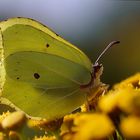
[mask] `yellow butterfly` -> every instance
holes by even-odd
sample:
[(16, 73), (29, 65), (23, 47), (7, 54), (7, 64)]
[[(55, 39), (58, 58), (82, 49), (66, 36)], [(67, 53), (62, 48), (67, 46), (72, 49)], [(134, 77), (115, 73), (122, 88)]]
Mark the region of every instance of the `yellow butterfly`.
[[(77, 108), (85, 102), (85, 98), (90, 90), (95, 87), (100, 86), (101, 83), (99, 79), (101, 73), (102, 66), (98, 64), (98, 59), (93, 66), (91, 62), (87, 56), (80, 50), (73, 45), (63, 39), (47, 27), (40, 23), (31, 19), (25, 18), (13, 18), (7, 20), (0, 23), (0, 36), (1, 62), (0, 71), (1, 79), (0, 79), (2, 91), (2, 95), (3, 101), (8, 103), (11, 102), (9, 106), (13, 106), (17, 109), (20, 109), (30, 116), (52, 119), (64, 116), (66, 114), (71, 112)], [(105, 49), (107, 49), (114, 44), (119, 42), (114, 41)], [(96, 75), (98, 72), (98, 76)]]

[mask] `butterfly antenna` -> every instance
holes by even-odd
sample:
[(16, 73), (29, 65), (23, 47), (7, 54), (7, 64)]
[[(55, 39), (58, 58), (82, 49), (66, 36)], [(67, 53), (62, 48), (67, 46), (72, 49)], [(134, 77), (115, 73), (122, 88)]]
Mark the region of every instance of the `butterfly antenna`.
[(113, 41), (108, 44), (108, 45), (102, 52), (96, 60), (94, 64), (95, 65), (97, 65), (99, 60), (100, 60), (101, 57), (105, 54), (107, 50), (113, 46), (113, 45), (118, 44), (121, 42), (119, 41)]

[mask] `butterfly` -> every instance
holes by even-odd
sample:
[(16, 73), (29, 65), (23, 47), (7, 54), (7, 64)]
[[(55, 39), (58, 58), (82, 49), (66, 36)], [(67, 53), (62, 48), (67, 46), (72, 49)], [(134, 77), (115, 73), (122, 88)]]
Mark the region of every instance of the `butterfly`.
[[(102, 65), (98, 64), (98, 59), (93, 65), (87, 56), (79, 49), (59, 36), (44, 25), (32, 19), (26, 18), (19, 17), (13, 18), (0, 22), (0, 53), (1, 57), (0, 74), (0, 86), (2, 90), (1, 94), (2, 101), (8, 104), (16, 109), (20, 109), (30, 116), (52, 119), (59, 118), (71, 112), (77, 108), (81, 105), (86, 101), (86, 97), (95, 87), (99, 87), (102, 83), (100, 81), (100, 76), (102, 72)], [(108, 45), (107, 49), (114, 44), (118, 43), (118, 41), (115, 41)], [(103, 53), (106, 51), (105, 49)]]

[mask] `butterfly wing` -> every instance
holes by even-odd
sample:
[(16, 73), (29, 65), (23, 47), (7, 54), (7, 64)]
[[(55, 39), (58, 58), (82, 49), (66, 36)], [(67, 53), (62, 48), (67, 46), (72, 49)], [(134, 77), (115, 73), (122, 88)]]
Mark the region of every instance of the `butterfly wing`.
[(29, 115), (33, 116), (46, 118), (50, 119), (60, 117), (74, 110), (84, 102), (85, 98), (85, 93), (80, 89), (80, 85), (84, 85), (88, 84), (91, 80), (91, 63), (85, 54), (68, 42), (64, 40), (53, 32), (43, 25), (37, 22), (30, 19), (20, 18), (14, 18), (0, 23), (0, 26), (2, 34), (2, 43), (4, 59), (4, 65), (6, 74), (5, 79), (3, 90), (3, 96), (9, 100), (13, 103), (19, 108), (24, 111)]
[[(50, 54), (35, 52), (22, 51), (9, 55), (4, 61), (6, 73), (6, 79), (5, 84), (3, 90), (3, 97), (5, 97), (29, 115), (34, 116), (50, 118), (63, 116), (65, 114), (70, 112), (75, 109), (83, 103), (85, 99), (85, 94), (80, 89), (80, 85), (84, 85), (89, 83), (91, 79), (91, 76), (87, 69), (81, 65), (60, 57)], [(33, 110), (36, 109), (36, 111)]]
[(23, 18), (14, 18), (6, 21), (4, 21), (0, 23), (0, 27), (2, 32), (4, 48), (5, 52), (5, 57), (6, 57), (10, 54), (20, 51), (33, 51), (42, 52), (46, 53), (53, 54), (60, 56), (75, 62), (82, 65), (87, 68), (91, 73), (92, 69), (91, 63), (87, 56), (80, 50), (76, 47), (63, 39), (55, 33), (53, 32), (47, 27), (38, 22), (31, 19)]

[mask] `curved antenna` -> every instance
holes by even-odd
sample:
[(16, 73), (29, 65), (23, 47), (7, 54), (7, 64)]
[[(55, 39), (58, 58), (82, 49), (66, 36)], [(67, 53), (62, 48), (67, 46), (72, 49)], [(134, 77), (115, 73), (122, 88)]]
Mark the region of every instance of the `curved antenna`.
[(96, 60), (94, 64), (94, 65), (98, 64), (98, 62), (102, 56), (106, 53), (107, 50), (113, 46), (113, 45), (118, 44), (121, 42), (119, 41), (112, 41), (112, 42), (108, 44), (108, 45), (102, 52)]

